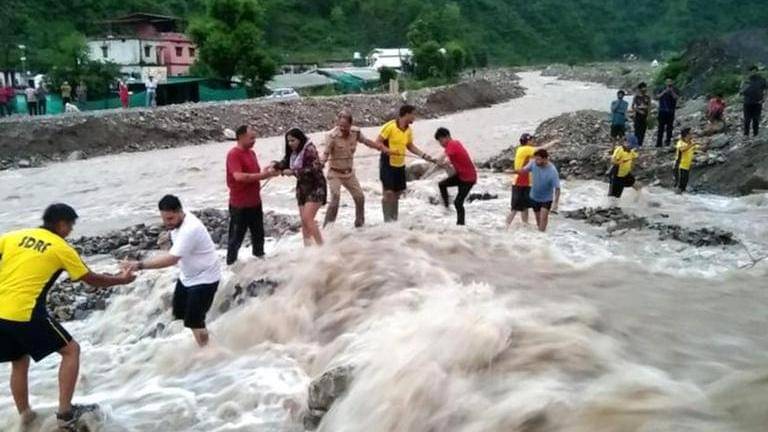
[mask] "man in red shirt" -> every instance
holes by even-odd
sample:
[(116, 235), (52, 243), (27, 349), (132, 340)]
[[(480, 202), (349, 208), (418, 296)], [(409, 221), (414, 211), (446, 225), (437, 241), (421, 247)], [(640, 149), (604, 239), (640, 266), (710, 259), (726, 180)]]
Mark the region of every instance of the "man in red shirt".
[(449, 203), (448, 187), (458, 187), (458, 193), (454, 202), (457, 213), (457, 225), (465, 225), (465, 212), (463, 204), (470, 191), (477, 181), (477, 172), (474, 164), (464, 146), (457, 140), (452, 139), (449, 131), (445, 128), (440, 127), (435, 134), (435, 138), (444, 149), (446, 156), (451, 164), (444, 163), (445, 168), (453, 168), (455, 174), (439, 182), (439, 187), (444, 206), (448, 209)]
[(255, 257), (264, 257), (264, 238), (263, 213), (260, 195), (260, 181), (278, 175), (276, 171), (269, 169), (262, 171), (253, 149), (255, 142), (255, 135), (251, 127), (243, 125), (236, 130), (237, 145), (227, 153), (226, 172), (227, 184), (230, 191), (229, 206), (230, 217), (228, 243), (227, 260), (228, 265), (235, 263), (246, 232), (250, 230), (252, 242), (252, 252)]

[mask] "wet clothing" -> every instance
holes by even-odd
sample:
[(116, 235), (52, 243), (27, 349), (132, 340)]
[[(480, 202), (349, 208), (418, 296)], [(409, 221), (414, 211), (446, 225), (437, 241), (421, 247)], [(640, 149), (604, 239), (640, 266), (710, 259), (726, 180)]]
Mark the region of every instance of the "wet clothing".
[(405, 166), (395, 167), (391, 166), (389, 162), (390, 158), (388, 155), (382, 154), (380, 160), (380, 180), (382, 183), (384, 190), (399, 192), (406, 190), (407, 186)]
[(205, 318), (213, 302), (220, 281), (217, 281), (212, 283), (189, 286), (183, 284), (180, 279), (176, 284), (172, 302), (172, 312), (174, 319), (184, 320), (184, 326), (191, 329), (202, 329), (206, 328)]
[(413, 134), (411, 126), (404, 130), (398, 126), (397, 120), (393, 120), (383, 125), (379, 133), (390, 151), (388, 158), (388, 164), (392, 167), (398, 168), (405, 166), (405, 155), (408, 145), (413, 142)]
[(26, 355), (32, 357), (34, 361), (38, 362), (50, 355), (63, 349), (72, 339), (71, 335), (55, 320), (46, 314), (33, 317), (30, 321), (23, 322), (0, 319), (0, 363), (18, 360)]
[(474, 180), (469, 182), (461, 179), (458, 173), (439, 182), (438, 184), (443, 204), (447, 209), (449, 202), (448, 187), (458, 187), (458, 193), (454, 201), (454, 205), (457, 213), (457, 225), (465, 225), (465, 215), (464, 202), (470, 191), (475, 184)]
[[(522, 145), (517, 147), (515, 154), (514, 167), (515, 170), (520, 170), (528, 164), (533, 157), (536, 149), (533, 145)], [(519, 186), (530, 186), (530, 173), (527, 172), (518, 174), (514, 182), (514, 185)]]
[(511, 207), (511, 211), (523, 211), (528, 209), (531, 207), (530, 200), (530, 186), (513, 186), (512, 190)]
[(229, 200), (230, 206), (241, 208), (254, 208), (261, 205), (260, 190), (261, 181), (247, 182), (239, 182), (235, 180), (234, 175), (236, 173), (256, 174), (261, 172), (258, 160), (253, 150), (249, 149), (244, 149), (239, 146), (235, 146), (227, 153), (226, 166), (226, 175), (227, 185), (230, 191)]
[(260, 195), (260, 189), (261, 181), (247, 182), (239, 182), (235, 180), (234, 173), (240, 173), (253, 174), (261, 172), (258, 160), (253, 150), (243, 148), (235, 145), (227, 154), (226, 169), (227, 184), (230, 192), (229, 199), (229, 223), (227, 257), (227, 264), (230, 265), (237, 261), (239, 250), (242, 245), (246, 232), (251, 231), (252, 255), (259, 257), (264, 256), (264, 240), (263, 213)]
[[(696, 145), (690, 145), (683, 140), (679, 140), (676, 146), (679, 159), (679, 168), (682, 169), (690, 170), (692, 165), (695, 151), (699, 147)], [(684, 151), (683, 149), (687, 147)]]
[(0, 319), (23, 322), (30, 321), (33, 316), (47, 316), (45, 299), (48, 291), (62, 272), (66, 271), (72, 281), (78, 281), (90, 271), (73, 247), (68, 244), (65, 239), (44, 228), (17, 230), (0, 236)]
[(330, 169), (327, 180), (330, 192), (330, 200), (325, 217), (325, 224), (334, 222), (336, 219), (340, 202), (340, 192), (342, 186), (349, 192), (353, 199), (355, 207), (355, 227), (359, 227), (363, 226), (365, 221), (364, 210), (365, 197), (361, 186), (356, 176), (346, 177), (339, 177)]
[(353, 199), (355, 206), (355, 226), (360, 228), (364, 223), (364, 205), (365, 199), (363, 191), (354, 171), (354, 156), (358, 142), (364, 142), (365, 138), (359, 128), (353, 126), (346, 137), (336, 128), (330, 131), (325, 137), (325, 152), (328, 156), (329, 168), (327, 174), (327, 180), (330, 191), (330, 200), (325, 217), (325, 224), (331, 223), (336, 220), (340, 203), (340, 193), (342, 185), (349, 192)]
[(194, 214), (186, 213), (182, 222), (181, 226), (170, 232), (172, 246), (169, 253), (174, 256), (179, 258), (180, 274), (179, 279), (185, 286), (190, 286), (213, 283), (219, 281), (221, 275), (215, 246), (205, 226)]
[(263, 257), (265, 254), (264, 250), (265, 236), (263, 221), (263, 214), (262, 205), (245, 208), (230, 206), (229, 211), (228, 245), (227, 250), (227, 266), (237, 262), (239, 250), (244, 240), (246, 233), (250, 231), (251, 237), (252, 255), (258, 257)]
[(472, 160), (467, 151), (460, 141), (456, 140), (451, 140), (446, 143), (444, 150), (453, 167), (459, 180), (465, 183), (470, 183), (474, 184), (477, 180), (477, 173), (476, 168)]
[(543, 201), (545, 202), (533, 200), (531, 202), (531, 207), (535, 213), (539, 213), (541, 210), (543, 208), (549, 211), (552, 207), (553, 201)]
[(11, 232), (0, 236), (0, 362), (13, 361), (27, 354), (37, 362), (62, 348), (73, 339), (56, 321), (49, 317), (46, 306), (47, 293), (62, 272), (66, 271), (72, 281), (76, 281), (88, 274), (89, 270), (77, 253), (63, 238), (45, 228), (35, 228)]
[(617, 146), (612, 156), (612, 162), (617, 168), (616, 177), (625, 177), (630, 173), (633, 167), (634, 161), (638, 156), (638, 153), (634, 150), (627, 150), (622, 146)]
[(554, 190), (560, 188), (559, 173), (555, 166), (550, 161), (546, 166), (542, 167), (538, 166), (535, 162), (531, 162), (523, 169), (531, 173), (533, 183), (530, 192), (530, 199), (539, 203), (553, 201), (554, 197)]
[(299, 152), (293, 152), (282, 161), (277, 164), (278, 169), (284, 170), (290, 169), (297, 178), (296, 191), (296, 198), (299, 206), (303, 206), (308, 202), (320, 203), (322, 205), (326, 204), (327, 198), (327, 184), (316, 147), (311, 142), (307, 142)]

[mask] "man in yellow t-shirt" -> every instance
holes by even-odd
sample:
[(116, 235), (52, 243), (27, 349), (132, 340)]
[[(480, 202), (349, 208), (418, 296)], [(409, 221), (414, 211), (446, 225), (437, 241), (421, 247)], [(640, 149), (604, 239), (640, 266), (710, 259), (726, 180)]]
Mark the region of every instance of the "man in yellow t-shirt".
[(382, 200), (382, 209), (385, 222), (392, 222), (398, 220), (398, 204), (400, 195), (406, 190), (406, 179), (405, 160), (406, 150), (430, 162), (435, 163), (435, 159), (425, 153), (413, 143), (413, 134), (411, 126), (415, 120), (415, 107), (411, 105), (404, 105), (400, 108), (398, 118), (383, 125), (376, 140), (376, 147), (388, 147), (389, 154), (383, 153), (380, 159), (380, 178), (383, 187)]
[(692, 165), (695, 152), (700, 146), (694, 143), (691, 128), (687, 127), (681, 131), (681, 137), (676, 146), (675, 177), (675, 186), (677, 189), (676, 193), (681, 194), (686, 191), (690, 176), (690, 172)]
[(636, 181), (632, 173), (634, 162), (638, 157), (637, 148), (639, 148), (639, 142), (635, 135), (627, 135), (621, 145), (616, 147), (612, 156), (611, 161), (613, 166), (608, 195), (617, 198), (621, 198), (625, 187), (636, 187)]
[[(521, 212), (521, 217), (524, 223), (528, 223), (529, 215), (528, 209), (531, 208), (530, 199), (531, 180), (529, 172), (522, 172), (514, 177), (512, 189), (511, 206), (511, 211), (507, 218), (507, 228), (511, 225), (518, 211)], [(534, 145), (534, 137), (528, 133), (524, 133), (520, 139), (520, 145), (516, 148), (514, 163), (514, 170), (518, 171), (523, 169), (533, 158), (536, 151), (542, 149), (547, 149), (560, 142), (557, 138), (543, 145), (539, 146)]]
[(96, 287), (108, 287), (132, 282), (136, 277), (127, 270), (116, 276), (93, 273), (83, 262), (76, 251), (64, 240), (71, 232), (77, 218), (76, 211), (66, 204), (53, 204), (44, 211), (42, 227), (9, 232), (0, 236), (0, 363), (12, 361), (11, 391), (23, 424), (30, 424), (36, 416), (30, 407), (28, 391), (28, 371), (31, 357), (37, 362), (57, 351), (62, 356), (59, 372), (60, 403), (57, 417), (60, 428), (72, 427), (82, 413), (92, 407), (71, 404), (79, 369), (79, 346), (62, 326), (49, 316), (46, 307), (47, 294), (62, 272), (66, 272), (72, 281), (79, 280)]

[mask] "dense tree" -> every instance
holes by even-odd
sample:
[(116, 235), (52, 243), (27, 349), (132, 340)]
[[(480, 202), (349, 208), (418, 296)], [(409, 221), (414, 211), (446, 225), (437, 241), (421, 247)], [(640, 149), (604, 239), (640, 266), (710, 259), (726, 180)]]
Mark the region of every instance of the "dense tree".
[(199, 61), (205, 66), (204, 70), (212, 72), (214, 76), (227, 80), (237, 77), (241, 78), (254, 95), (262, 91), (265, 83), (274, 73), (276, 66), (268, 53), (262, 37), (263, 14), (264, 10), (256, 0), (210, 0), (207, 14), (192, 21), (189, 32), (199, 48)]

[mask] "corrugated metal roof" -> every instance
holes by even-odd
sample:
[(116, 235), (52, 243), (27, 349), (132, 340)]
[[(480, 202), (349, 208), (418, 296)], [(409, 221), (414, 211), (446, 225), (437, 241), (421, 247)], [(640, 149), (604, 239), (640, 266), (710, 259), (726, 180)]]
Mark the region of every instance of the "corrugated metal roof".
[(332, 79), (317, 73), (303, 73), (301, 74), (282, 74), (276, 75), (267, 83), (267, 87), (271, 89), (280, 88), (303, 88), (320, 87), (335, 84), (335, 80)]

